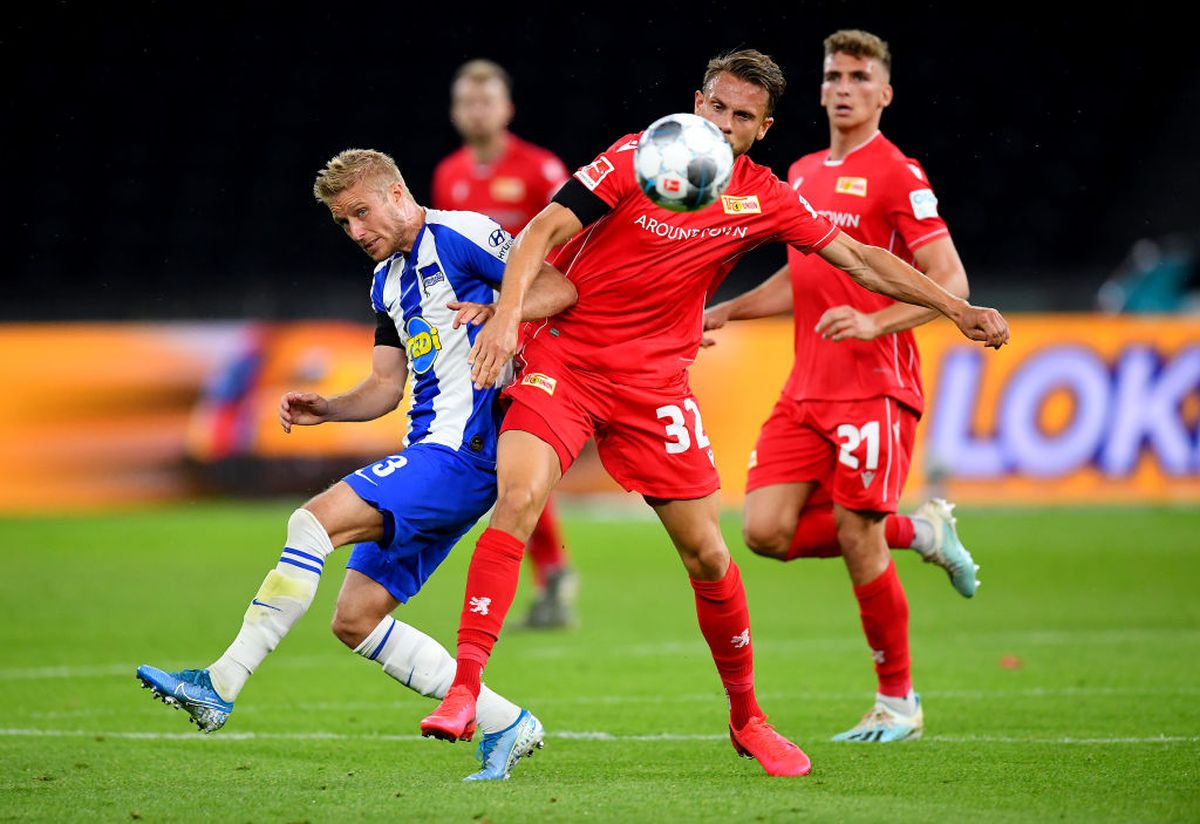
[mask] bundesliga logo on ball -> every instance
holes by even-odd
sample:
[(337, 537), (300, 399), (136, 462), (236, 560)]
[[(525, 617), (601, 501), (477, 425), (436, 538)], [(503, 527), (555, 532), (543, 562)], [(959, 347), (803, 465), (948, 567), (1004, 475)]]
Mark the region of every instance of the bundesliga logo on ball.
[(701, 210), (716, 201), (729, 184), (734, 162), (732, 151), (724, 136), (717, 127), (704, 118), (693, 114), (680, 113), (666, 116), (657, 120), (648, 127), (640, 140), (635, 154), (634, 163), (638, 184), (650, 200), (668, 210), (680, 212)]

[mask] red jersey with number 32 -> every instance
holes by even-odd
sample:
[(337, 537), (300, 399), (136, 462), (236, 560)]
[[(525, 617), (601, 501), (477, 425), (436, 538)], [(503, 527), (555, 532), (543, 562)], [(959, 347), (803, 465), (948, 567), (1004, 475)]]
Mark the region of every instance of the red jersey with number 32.
[[(882, 336), (872, 341), (848, 340), (837, 342), (824, 339), (813, 330), (822, 314), (830, 307), (847, 304), (867, 314), (893, 304), (891, 299), (861, 287), (842, 272), (819, 258), (788, 252), (788, 260), (792, 281), (795, 324), (795, 363), (783, 393), (796, 400), (856, 400), (889, 395), (920, 413), (924, 407), (919, 358), (911, 330)], [(788, 180), (818, 212), (860, 242), (884, 248), (911, 264), (914, 250), (949, 233), (945, 223), (938, 215), (936, 198), (921, 166), (879, 133), (838, 161), (828, 161), (828, 150), (804, 156), (789, 167)]]
[(616, 381), (641, 386), (661, 385), (663, 379), (680, 374), (694, 361), (701, 340), (704, 304), (741, 255), (764, 242), (779, 241), (791, 244), (802, 255), (826, 246), (839, 232), (830, 222), (816, 214), (788, 185), (744, 155), (736, 159), (727, 192), (713, 204), (696, 212), (676, 213), (652, 204), (637, 184), (632, 161), (640, 134), (627, 134), (592, 163), (579, 169), (573, 176), (612, 209), (572, 238), (550, 261), (577, 286), (578, 302), (538, 331), (528, 348), (551, 347), (572, 366), (608, 374)]

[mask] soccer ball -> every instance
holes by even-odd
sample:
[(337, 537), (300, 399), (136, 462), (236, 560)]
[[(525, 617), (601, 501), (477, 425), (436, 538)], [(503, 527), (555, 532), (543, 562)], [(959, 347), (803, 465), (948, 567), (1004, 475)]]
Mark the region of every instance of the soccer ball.
[(683, 212), (700, 210), (713, 203), (727, 189), (735, 160), (726, 138), (714, 124), (695, 114), (677, 113), (658, 119), (646, 129), (635, 152), (634, 165), (638, 184), (650, 200), (667, 210)]

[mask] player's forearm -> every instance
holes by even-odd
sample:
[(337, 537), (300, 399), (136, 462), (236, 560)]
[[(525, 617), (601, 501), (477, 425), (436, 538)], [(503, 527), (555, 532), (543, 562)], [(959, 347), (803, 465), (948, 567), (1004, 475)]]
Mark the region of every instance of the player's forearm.
[(536, 219), (517, 235), (506, 266), (499, 300), (496, 305), (497, 314), (525, 320), (525, 304), (530, 296), (530, 291), (542, 270), (547, 255), (552, 247), (552, 236), (545, 226)]
[(540, 320), (560, 313), (576, 303), (578, 296), (577, 288), (556, 269), (551, 265), (543, 263), (542, 268), (528, 290), (523, 305), (521, 321)]
[(392, 411), (398, 406), (403, 394), (403, 384), (373, 374), (348, 392), (329, 398), (329, 409), (327, 417), (328, 421), (367, 421), (376, 419)]
[(954, 295), (935, 282), (887, 251), (875, 246), (859, 245), (858, 261), (844, 269), (851, 278), (866, 288), (905, 303), (928, 308), (953, 319), (957, 318), (968, 305), (966, 301)]
[(792, 298), (790, 272), (786, 264), (760, 285), (749, 291), (718, 306), (728, 312), (727, 320), (743, 320), (774, 316), (789, 312), (792, 308)]
[[(895, 303), (872, 314), (879, 336), (908, 330), (924, 324), (940, 316), (935, 310), (906, 303)], [(926, 276), (955, 296), (966, 300), (969, 294), (969, 286), (966, 274), (960, 264), (951, 266), (937, 266), (926, 271)]]

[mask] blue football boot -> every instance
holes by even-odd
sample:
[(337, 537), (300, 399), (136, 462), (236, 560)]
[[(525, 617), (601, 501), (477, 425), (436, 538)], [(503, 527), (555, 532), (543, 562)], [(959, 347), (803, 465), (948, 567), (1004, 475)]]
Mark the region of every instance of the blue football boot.
[(504, 780), (509, 778), (512, 770), (522, 757), (531, 756), (535, 750), (544, 747), (544, 729), (542, 723), (527, 710), (522, 709), (516, 721), (504, 730), (498, 732), (485, 734), (478, 747), (477, 756), (483, 767), (477, 772), (466, 777), (465, 781)]
[(223, 700), (212, 687), (208, 670), (188, 670), (172, 673), (147, 665), (140, 665), (135, 673), (145, 688), (149, 688), (154, 696), (165, 703), (186, 710), (191, 720), (202, 732), (209, 733), (222, 727), (233, 710), (233, 702)]

